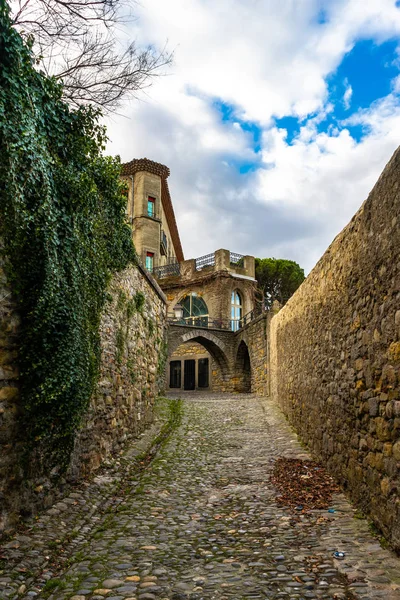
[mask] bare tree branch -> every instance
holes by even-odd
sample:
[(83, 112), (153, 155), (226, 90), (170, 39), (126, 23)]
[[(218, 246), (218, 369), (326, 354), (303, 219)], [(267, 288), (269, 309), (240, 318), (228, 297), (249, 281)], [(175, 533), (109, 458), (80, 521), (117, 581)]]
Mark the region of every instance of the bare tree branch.
[(125, 0), (16, 0), (12, 5), (13, 12), (12, 16), (14, 25), (22, 35), (34, 38), (34, 50), (41, 68), (49, 75), (53, 75), (63, 83), (65, 99), (74, 106), (90, 103), (102, 108), (104, 112), (115, 112), (125, 97), (137, 97), (139, 91), (149, 86), (155, 77), (163, 74), (165, 68), (172, 63), (172, 55), (165, 47), (158, 51), (152, 47), (138, 48), (133, 40), (126, 49), (121, 51), (117, 33), (117, 27), (132, 18), (126, 11)]

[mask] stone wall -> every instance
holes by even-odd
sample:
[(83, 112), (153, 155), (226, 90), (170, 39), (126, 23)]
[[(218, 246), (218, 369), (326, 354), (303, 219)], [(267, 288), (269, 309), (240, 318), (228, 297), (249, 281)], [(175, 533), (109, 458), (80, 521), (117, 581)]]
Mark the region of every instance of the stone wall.
[(397, 151), (364, 204), (349, 224), (337, 237), (303, 284), (280, 312), (271, 320), (270, 343), (271, 395), (281, 406), (291, 422), (316, 456), (322, 459), (332, 473), (348, 491), (364, 512), (370, 515), (396, 548), (400, 549), (400, 308), (400, 152)]
[[(269, 313), (263, 313), (234, 335), (236, 335), (236, 353), (239, 348), (240, 342), (244, 342), (248, 349), (250, 359), (251, 375), (251, 392), (260, 396), (265, 396), (268, 392), (268, 379), (269, 375), (268, 371), (267, 340), (267, 325), (269, 317)], [(242, 366), (235, 361), (235, 368)], [(235, 377), (238, 377), (241, 373), (235, 372)]]
[(26, 515), (52, 504), (60, 492), (70, 483), (93, 472), (106, 457), (122, 448), (127, 441), (141, 432), (151, 420), (154, 400), (164, 379), (166, 355), (166, 304), (165, 297), (155, 281), (144, 270), (132, 266), (114, 277), (110, 286), (110, 300), (106, 305), (101, 324), (102, 363), (99, 383), (76, 439), (69, 472), (57, 485), (49, 478), (43, 477), (28, 482), (24, 477), (20, 464), (24, 438), (19, 426), (20, 403), (16, 381), (18, 370), (17, 352), (18, 316), (2, 269), (0, 273), (0, 436), (3, 443), (0, 458), (0, 532), (15, 526), (21, 514)]
[[(152, 419), (154, 401), (164, 383), (164, 373), (166, 358), (166, 310), (165, 297), (156, 283), (144, 269), (131, 267), (114, 277), (110, 287), (112, 301), (108, 303), (102, 319), (101, 328), (102, 360), (100, 378), (97, 391), (93, 397), (82, 428), (77, 438), (71, 465), (70, 476), (78, 477), (89, 473), (98, 467), (106, 456), (122, 447), (128, 439), (136, 436)], [(140, 308), (141, 298), (145, 301)]]
[(181, 345), (175, 350), (171, 356), (172, 360), (177, 357), (187, 357), (191, 356), (202, 357), (211, 357), (204, 347), (200, 344), (196, 342), (188, 342)]

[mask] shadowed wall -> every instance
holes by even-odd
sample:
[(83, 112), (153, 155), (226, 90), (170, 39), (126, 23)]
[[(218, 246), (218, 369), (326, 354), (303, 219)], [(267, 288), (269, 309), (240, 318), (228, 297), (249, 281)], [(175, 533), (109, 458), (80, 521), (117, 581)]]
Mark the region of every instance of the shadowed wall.
[(271, 320), (270, 343), (271, 392), (300, 435), (317, 457), (321, 458), (362, 509), (371, 516), (396, 547), (400, 549), (400, 392), (399, 388), (400, 362), (400, 154), (397, 150), (366, 201), (348, 225), (336, 238), (306, 280), (280, 312)]

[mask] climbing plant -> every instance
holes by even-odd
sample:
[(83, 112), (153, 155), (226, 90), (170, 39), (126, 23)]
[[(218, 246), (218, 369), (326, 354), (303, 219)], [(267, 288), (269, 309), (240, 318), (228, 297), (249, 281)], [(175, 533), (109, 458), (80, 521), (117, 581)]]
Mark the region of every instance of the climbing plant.
[(0, 231), (4, 244), (3, 251), (7, 260), (7, 274), (16, 296), (22, 320), (21, 327), (19, 360), (21, 371), (20, 379), (26, 447), (44, 470), (67, 466), (75, 434), (87, 407), (98, 376), (100, 354), (99, 325), (108, 283), (112, 273), (125, 267), (135, 256), (129, 227), (125, 222), (125, 197), (119, 181), (120, 166), (119, 159), (102, 156), (106, 140), (106, 130), (98, 123), (99, 113), (90, 107), (71, 110), (62, 99), (62, 88), (57, 82), (34, 69), (31, 51), (10, 24), (8, 5), (0, 0)]

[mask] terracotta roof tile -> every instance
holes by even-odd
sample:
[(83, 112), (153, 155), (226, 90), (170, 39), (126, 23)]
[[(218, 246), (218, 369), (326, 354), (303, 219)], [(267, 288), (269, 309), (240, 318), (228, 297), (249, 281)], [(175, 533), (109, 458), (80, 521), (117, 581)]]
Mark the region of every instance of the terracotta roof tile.
[(162, 178), (166, 178), (170, 175), (170, 171), (168, 167), (160, 163), (155, 162), (150, 160), (146, 158), (140, 159), (134, 159), (127, 163), (122, 164), (122, 170), (121, 175), (125, 176), (134, 174), (138, 172), (146, 171), (159, 176)]

